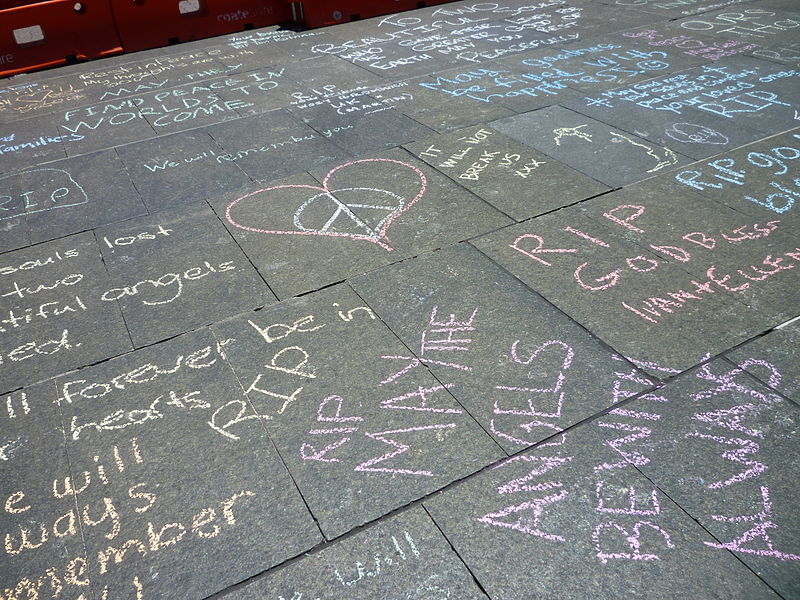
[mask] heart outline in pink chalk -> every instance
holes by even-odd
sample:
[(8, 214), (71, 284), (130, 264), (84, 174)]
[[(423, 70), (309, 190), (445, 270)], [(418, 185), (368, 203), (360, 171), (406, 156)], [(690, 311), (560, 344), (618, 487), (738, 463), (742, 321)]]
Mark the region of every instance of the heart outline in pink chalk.
[[(390, 253), (393, 249), (388, 243), (387, 232), (392, 223), (420, 200), (427, 190), (427, 179), (424, 173), (414, 165), (399, 160), (379, 158), (371, 158), (352, 161), (335, 167), (328, 172), (322, 182), (322, 187), (302, 184), (289, 184), (260, 189), (249, 193), (236, 199), (227, 206), (225, 212), (226, 220), (235, 227), (256, 233), (291, 235), (311, 235), (333, 237), (345, 237), (356, 240), (364, 240), (374, 243)], [(334, 195), (335, 190), (331, 190), (328, 186), (331, 177), (340, 169), (363, 163), (392, 163), (411, 169), (420, 179), (420, 190), (412, 200), (402, 205), (386, 218), (376, 236), (310, 230), (306, 231), (300, 230), (274, 230), (252, 227), (236, 222), (231, 214), (232, 209), (240, 202), (254, 195), (280, 189), (303, 188), (329, 195), (332, 200), (349, 210), (348, 206), (336, 199)]]

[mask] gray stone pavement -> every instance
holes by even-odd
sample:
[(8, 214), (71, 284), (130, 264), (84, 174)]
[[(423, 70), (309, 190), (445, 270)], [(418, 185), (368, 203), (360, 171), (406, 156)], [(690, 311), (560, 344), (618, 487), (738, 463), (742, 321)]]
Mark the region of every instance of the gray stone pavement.
[(0, 80), (0, 600), (199, 600), (444, 599), (800, 598), (800, 382), (800, 37), (800, 7), (795, 0), (504, 0), (462, 1), (311, 31), (268, 28)]

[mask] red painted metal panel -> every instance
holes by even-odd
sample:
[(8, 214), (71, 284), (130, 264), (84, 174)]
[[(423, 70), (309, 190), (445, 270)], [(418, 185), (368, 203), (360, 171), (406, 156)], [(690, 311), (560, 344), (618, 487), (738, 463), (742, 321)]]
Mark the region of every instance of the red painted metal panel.
[(291, 7), (285, 0), (110, 0), (121, 41), (126, 52), (140, 50), (219, 35), (291, 21)]
[(121, 52), (122, 48), (113, 20), (109, 0), (51, 0), (40, 2), (21, 2), (17, 0), (2, 0), (0, 7), (0, 77), (62, 64), (73, 61), (94, 58)]

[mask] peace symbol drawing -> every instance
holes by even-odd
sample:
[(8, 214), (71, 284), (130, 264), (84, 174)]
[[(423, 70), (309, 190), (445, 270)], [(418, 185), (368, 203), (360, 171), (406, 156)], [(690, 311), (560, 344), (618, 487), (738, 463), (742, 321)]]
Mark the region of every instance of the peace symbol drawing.
[[(388, 232), (393, 223), (419, 201), (427, 191), (427, 179), (424, 173), (414, 165), (394, 159), (372, 158), (357, 160), (340, 165), (328, 171), (320, 186), (301, 184), (287, 184), (256, 190), (238, 198), (228, 205), (225, 212), (226, 220), (235, 227), (250, 232), (266, 234), (342, 237), (373, 243), (387, 251), (392, 252)], [(291, 213), (291, 218), (281, 217)]]

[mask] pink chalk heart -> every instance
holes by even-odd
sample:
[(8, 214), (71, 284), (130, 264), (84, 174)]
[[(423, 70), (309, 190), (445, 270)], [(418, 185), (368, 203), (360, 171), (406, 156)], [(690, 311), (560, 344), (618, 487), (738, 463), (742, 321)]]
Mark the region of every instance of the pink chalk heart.
[[(396, 159), (360, 159), (337, 166), (327, 173), (321, 186), (290, 184), (260, 189), (236, 199), (227, 206), (225, 215), (229, 223), (238, 228), (256, 233), (340, 237), (371, 242), (388, 251), (393, 251), (386, 234), (393, 222), (421, 199), (427, 188), (427, 179), (423, 172), (414, 165)], [(238, 222), (232, 215), (233, 209), (242, 202), (253, 209), (253, 202), (263, 202), (273, 194), (279, 194), (279, 201), (284, 202), (298, 190), (309, 190), (302, 194), (300, 204), (292, 206), (292, 199), (287, 200), (293, 213), (291, 225), (284, 228), (261, 227)], [(383, 182), (390, 180), (394, 189), (383, 189), (370, 181), (377, 177)], [(335, 180), (343, 177), (356, 178), (360, 184), (336, 184)], [(374, 168), (393, 164), (395, 173)], [(262, 218), (264, 212), (256, 211)]]

